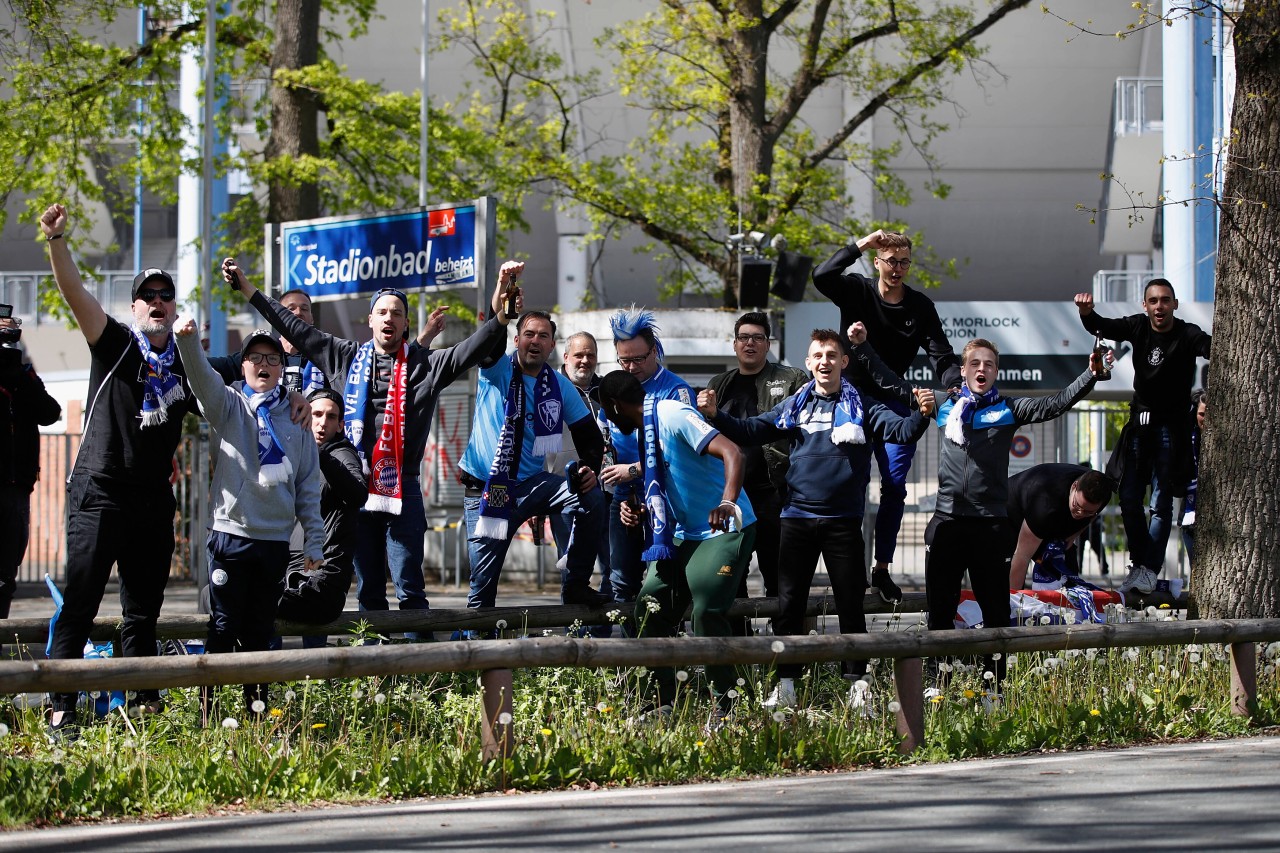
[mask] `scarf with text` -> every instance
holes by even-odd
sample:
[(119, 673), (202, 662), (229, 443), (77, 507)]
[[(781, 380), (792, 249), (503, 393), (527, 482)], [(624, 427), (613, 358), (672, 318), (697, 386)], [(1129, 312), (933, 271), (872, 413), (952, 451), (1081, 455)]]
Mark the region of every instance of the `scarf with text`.
[(966, 416), (972, 417), (969, 412), (976, 406), (985, 407), (993, 405), (1000, 396), (998, 389), (994, 386), (985, 393), (975, 395), (966, 384), (961, 389), (958, 399), (949, 412), (945, 424), (944, 431), (945, 437), (955, 444), (962, 447), (967, 445), (967, 439), (964, 434), (963, 427)]
[[(510, 355), (511, 378), (505, 400), (503, 425), (499, 435), (497, 451), (482, 494), (475, 536), (482, 538), (504, 540), (508, 538), (510, 520), (514, 507), (512, 489), (517, 484), (525, 436), (525, 417), (526, 397), (524, 378), (516, 353)], [(558, 378), (545, 363), (534, 380), (533, 413), (534, 442), (531, 451), (534, 456), (541, 457), (559, 452), (562, 447), (563, 425), (563, 405)]]
[(153, 351), (149, 340), (135, 324), (130, 328), (147, 368), (146, 380), (141, 410), (142, 428), (163, 424), (168, 420), (168, 406), (185, 398), (180, 376), (171, 372), (176, 350), (173, 335), (169, 336), (166, 349), (159, 354)]
[(258, 452), (259, 470), (258, 481), (260, 485), (267, 486), (285, 483), (290, 479), (293, 473), (293, 468), (275, 431), (269, 411), (284, 397), (284, 387), (278, 384), (270, 391), (263, 393), (256, 393), (245, 383), (241, 389), (256, 417), (258, 429)]
[(404, 455), (407, 388), (407, 365), (408, 345), (403, 343), (396, 353), (388, 390), (382, 429), (373, 445), (372, 454), (366, 454), (363, 442), (366, 424), (373, 422), (375, 414), (370, 408), (370, 392), (376, 355), (373, 342), (369, 341), (359, 348), (349, 370), (344, 391), (344, 434), (355, 445), (365, 471), (369, 476), (369, 496), (363, 510), (400, 514), (403, 494), (402, 466)]
[(658, 435), (658, 423), (656, 411), (657, 399), (653, 394), (646, 394), (643, 406), (643, 427), (641, 460), (644, 489), (644, 505), (648, 511), (649, 523), (646, 527), (645, 548), (641, 558), (646, 561), (674, 559), (677, 553), (674, 544), (674, 527), (670, 503), (665, 491), (665, 467)]
[[(863, 410), (859, 395), (852, 383), (842, 377), (840, 395), (833, 414), (833, 422), (831, 432), (831, 441), (836, 444), (866, 444), (866, 438), (863, 426)], [(791, 404), (786, 407), (779, 416), (776, 425), (779, 429), (790, 429), (796, 427), (798, 416), (808, 402), (816, 386), (816, 381), (811, 380), (793, 396)]]

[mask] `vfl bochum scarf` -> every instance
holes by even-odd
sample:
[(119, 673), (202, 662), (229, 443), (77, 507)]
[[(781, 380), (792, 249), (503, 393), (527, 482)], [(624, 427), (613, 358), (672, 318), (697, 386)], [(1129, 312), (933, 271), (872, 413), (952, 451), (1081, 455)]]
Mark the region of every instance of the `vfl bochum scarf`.
[(242, 392), (248, 400), (250, 408), (255, 412), (258, 429), (258, 450), (259, 472), (258, 481), (260, 485), (267, 486), (288, 482), (293, 473), (293, 468), (274, 429), (269, 410), (280, 401), (284, 393), (283, 387), (279, 384), (269, 392), (255, 394), (246, 383), (242, 388)]
[(369, 496), (363, 510), (382, 512), (399, 515), (401, 510), (403, 482), (401, 473), (404, 451), (408, 344), (402, 345), (396, 353), (387, 398), (382, 430), (374, 444), (371, 458), (367, 458), (363, 443), (366, 421), (374, 416), (369, 407), (369, 394), (375, 357), (373, 342), (369, 341), (360, 347), (350, 367), (344, 392), (344, 434), (355, 446), (369, 479)]
[(130, 328), (147, 368), (146, 385), (142, 402), (141, 415), (143, 428), (164, 423), (168, 420), (167, 407), (185, 397), (180, 377), (170, 372), (175, 356), (175, 343), (171, 334), (164, 352), (158, 354), (153, 351), (148, 339), (135, 324)]
[[(498, 447), (482, 496), (476, 530), (476, 537), (501, 540), (507, 539), (513, 506), (511, 490), (517, 482), (525, 434), (525, 400), (524, 376), (515, 353), (510, 356), (511, 378), (505, 401), (504, 419), (498, 442)], [(544, 363), (534, 383), (533, 417), (534, 437), (532, 455), (540, 457), (559, 452), (562, 446), (563, 427), (562, 422), (563, 408), (558, 381), (554, 372)]]
[[(834, 444), (866, 444), (866, 438), (863, 426), (863, 410), (859, 395), (852, 383), (842, 377), (841, 382), (840, 398), (835, 408), (830, 436)], [(796, 427), (799, 414), (807, 403), (816, 385), (816, 380), (811, 380), (794, 395), (791, 405), (784, 409), (775, 425), (780, 429), (790, 429)]]
[(316, 390), (327, 387), (327, 382), (322, 371), (313, 364), (308, 361), (302, 369), (302, 384), (301, 393), (305, 396)]
[(658, 436), (658, 425), (656, 412), (657, 398), (651, 394), (646, 394), (643, 407), (643, 452), (641, 456), (644, 487), (644, 504), (648, 511), (650, 523), (646, 532), (646, 547), (641, 558), (646, 561), (674, 559), (677, 553), (674, 544), (674, 529), (670, 504), (665, 491), (665, 468)]
[(983, 407), (992, 405), (1000, 396), (997, 388), (993, 386), (989, 391), (979, 395), (975, 395), (966, 384), (962, 387), (958, 400), (948, 414), (944, 428), (944, 435), (955, 444), (962, 447), (968, 443), (963, 431), (963, 424), (969, 411), (976, 405)]

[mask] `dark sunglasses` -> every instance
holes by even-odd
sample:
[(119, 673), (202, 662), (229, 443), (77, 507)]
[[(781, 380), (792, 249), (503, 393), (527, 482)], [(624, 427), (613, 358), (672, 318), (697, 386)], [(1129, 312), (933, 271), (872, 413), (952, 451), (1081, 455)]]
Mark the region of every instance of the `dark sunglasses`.
[(177, 293), (172, 289), (166, 288), (161, 290), (151, 289), (140, 289), (137, 293), (136, 299), (146, 302), (150, 302), (157, 298), (166, 303), (173, 302)]
[(276, 353), (249, 353), (244, 356), (244, 359), (255, 365), (261, 365), (265, 362), (268, 366), (280, 366), (283, 362), (283, 357)]

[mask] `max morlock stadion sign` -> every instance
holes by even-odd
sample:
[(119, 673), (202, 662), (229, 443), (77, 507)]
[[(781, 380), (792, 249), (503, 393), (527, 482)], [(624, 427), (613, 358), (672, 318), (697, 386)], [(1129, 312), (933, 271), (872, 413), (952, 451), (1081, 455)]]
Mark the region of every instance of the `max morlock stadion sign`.
[(370, 294), (387, 287), (404, 291), (476, 287), (483, 281), (489, 200), (479, 199), (471, 203), (438, 205), (424, 209), (367, 216), (326, 218), (283, 223), (268, 233), (269, 244), (278, 235), (280, 267), (268, 276), (276, 293), (297, 289), (307, 293), (313, 301), (336, 300)]

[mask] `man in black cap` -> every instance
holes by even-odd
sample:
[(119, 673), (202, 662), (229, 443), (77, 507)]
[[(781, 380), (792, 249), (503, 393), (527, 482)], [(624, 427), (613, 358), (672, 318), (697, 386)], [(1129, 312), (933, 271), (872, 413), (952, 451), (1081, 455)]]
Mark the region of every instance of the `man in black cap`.
[(492, 301), (493, 317), (460, 344), (442, 349), (411, 348), (405, 338), (408, 328), (408, 298), (400, 291), (388, 287), (372, 295), (368, 322), (373, 339), (365, 343), (341, 339), (314, 328), (252, 285), (232, 257), (223, 261), (223, 275), (278, 332), (324, 372), (332, 388), (344, 390), (344, 431), (357, 449), (369, 477), (367, 501), (359, 517), (355, 557), (358, 602), (362, 610), (386, 610), (385, 577), (389, 568), (401, 610), (429, 610), (422, 567), (426, 524), (419, 473), (425, 446), (439, 393), (502, 342), (508, 317), (504, 312), (508, 288), (514, 291), (523, 263), (504, 263)]
[[(113, 564), (118, 568), (122, 611), (121, 644), (125, 657), (155, 656), (157, 650), (155, 630), (173, 555), (175, 500), (170, 483), (172, 460), (181, 435), (183, 416), (196, 407), (171, 333), (176, 314), (174, 279), (160, 269), (146, 269), (134, 279), (131, 327), (112, 319), (85, 287), (64, 237), (68, 219), (64, 205), (54, 204), (43, 213), (39, 225), (47, 241), (54, 278), (91, 350), (91, 368), (82, 440), (68, 485), (67, 562), (63, 608), (52, 638), (52, 659), (80, 659)], [(54, 693), (50, 735), (61, 739), (75, 737), (76, 692)], [(157, 690), (141, 690), (130, 703), (129, 711), (136, 716), (163, 709)]]
[(27, 549), (30, 521), (30, 496), (39, 474), (39, 426), (52, 424), (61, 417), (61, 406), (48, 393), (31, 364), (23, 362), (23, 354), (18, 344), (21, 334), (20, 321), (12, 316), (12, 305), (0, 305), (0, 435), (8, 438), (0, 441), (0, 620), (8, 617), (18, 569)]

